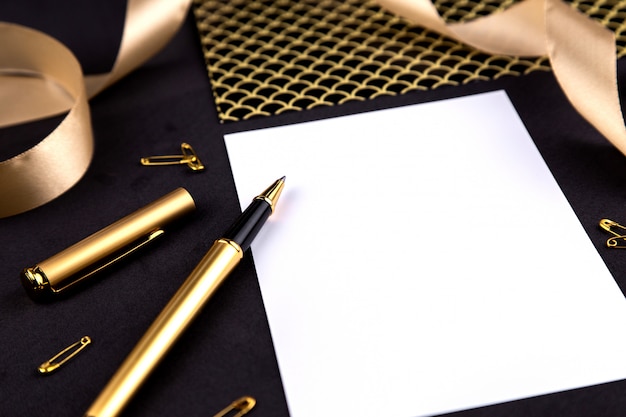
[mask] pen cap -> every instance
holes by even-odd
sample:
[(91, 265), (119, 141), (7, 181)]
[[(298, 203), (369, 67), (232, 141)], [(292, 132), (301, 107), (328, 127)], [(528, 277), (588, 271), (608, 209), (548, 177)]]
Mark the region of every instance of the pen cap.
[(24, 269), (20, 276), (22, 283), (29, 295), (35, 299), (42, 299), (49, 295), (60, 291), (100, 270), (147, 243), (154, 237), (163, 233), (162, 228), (167, 224), (195, 210), (195, 203), (190, 194), (183, 188), (178, 188), (144, 207), (121, 219), (38, 264), (34, 267)]

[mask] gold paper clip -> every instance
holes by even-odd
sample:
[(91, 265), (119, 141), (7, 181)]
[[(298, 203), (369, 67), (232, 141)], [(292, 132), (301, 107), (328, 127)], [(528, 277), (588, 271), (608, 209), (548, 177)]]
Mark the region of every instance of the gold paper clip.
[(140, 161), (142, 165), (147, 166), (178, 165), (185, 164), (194, 171), (201, 171), (205, 168), (192, 147), (186, 143), (182, 143), (181, 146), (182, 155), (171, 155), (157, 156), (143, 157)]
[[(74, 343), (61, 351), (50, 359), (41, 364), (38, 368), (38, 371), (42, 374), (49, 374), (55, 371), (62, 365), (72, 358), (85, 348), (86, 346), (90, 344), (92, 340), (89, 336), (83, 336), (79, 341)], [(63, 359), (57, 362), (57, 359), (65, 355), (66, 355)], [(74, 351), (68, 354), (67, 353), (72, 350)]]
[(239, 411), (231, 417), (240, 417), (248, 413), (256, 404), (256, 400), (252, 397), (248, 396), (245, 396), (238, 399), (233, 402), (227, 407), (215, 415), (214, 417), (226, 417), (230, 412), (235, 411)]
[[(609, 219), (602, 219), (599, 223), (600, 227), (614, 236), (608, 239), (606, 243), (607, 247), (614, 248), (626, 248), (626, 227), (621, 225), (616, 222)], [(615, 230), (620, 228), (620, 231)]]

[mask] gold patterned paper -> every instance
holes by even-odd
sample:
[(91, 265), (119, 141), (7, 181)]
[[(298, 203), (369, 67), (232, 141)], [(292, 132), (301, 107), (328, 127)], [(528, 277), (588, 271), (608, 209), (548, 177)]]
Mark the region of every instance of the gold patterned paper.
[[(194, 12), (219, 114), (221, 121), (234, 121), (374, 98), (492, 79), (510, 75), (521, 75), (536, 71), (550, 71), (550, 65), (547, 57), (525, 58), (487, 54), (411, 23), (382, 9), (374, 1), (354, 0), (257, 0), (194, 0)], [(613, 30), (618, 38), (618, 56), (626, 55), (626, 1), (571, 1), (573, 6)], [(475, 1), (465, 0), (439, 0), (434, 3), (440, 15), (448, 22), (466, 21), (503, 10), (513, 4), (514, 0)]]

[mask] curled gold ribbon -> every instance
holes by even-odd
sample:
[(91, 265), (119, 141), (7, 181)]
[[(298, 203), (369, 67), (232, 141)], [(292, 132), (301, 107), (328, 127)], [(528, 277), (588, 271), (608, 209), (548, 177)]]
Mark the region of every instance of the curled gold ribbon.
[[(93, 142), (87, 100), (109, 86), (145, 61), (167, 43), (183, 22), (192, 0), (129, 0), (121, 45), (113, 69), (105, 74), (83, 77), (79, 64), (70, 51), (58, 42), (42, 33), (16, 25), (0, 23), (0, 41), (4, 45), (0, 50), (0, 127), (31, 121), (66, 112), (65, 118), (53, 132), (32, 148), (8, 160), (0, 162), (0, 217), (6, 217), (35, 208), (57, 197), (70, 188), (85, 174), (93, 155)], [(617, 89), (615, 37), (611, 31), (559, 0), (525, 0), (503, 11), (465, 23), (448, 24), (440, 16), (430, 0), (377, 0), (382, 6), (416, 23), (489, 53), (519, 56), (548, 56), (556, 78), (575, 109), (626, 156), (626, 134)]]
[(430, 0), (377, 0), (381, 6), (415, 23), (489, 53), (518, 56), (548, 56), (555, 77), (574, 108), (626, 156), (626, 132), (617, 90), (616, 55), (616, 41), (613, 32), (579, 12), (571, 6), (560, 0), (525, 0), (512, 6), (506, 10), (466, 23), (447, 24), (440, 16)]
[[(0, 79), (0, 99), (3, 104), (3, 110), (0, 114), (0, 127), (29, 120), (28, 112), (42, 118), (52, 110), (57, 113), (70, 103), (69, 111), (63, 121), (53, 132), (32, 148), (8, 160), (0, 162), (0, 217), (6, 217), (41, 205), (56, 197), (74, 185), (88, 168), (93, 152), (93, 143), (87, 98), (80, 65), (71, 52), (57, 41), (41, 33), (24, 27), (0, 23), (0, 36), (3, 46), (0, 50), (0, 66), (3, 70), (3, 75)], [(37, 97), (43, 98), (38, 102)]]
[(80, 180), (88, 168), (93, 156), (93, 139), (89, 111), (88, 100), (140, 65), (162, 48), (179, 29), (186, 16), (191, 0), (128, 0), (123, 35), (115, 62), (111, 71), (104, 74), (84, 76), (79, 63), (72, 53), (61, 43), (41, 32), (18, 25), (0, 22), (0, 123), (0, 128), (60, 114), (67, 113), (57, 128), (35, 146), (16, 156), (0, 162), (0, 218), (18, 214), (45, 204), (65, 192)]

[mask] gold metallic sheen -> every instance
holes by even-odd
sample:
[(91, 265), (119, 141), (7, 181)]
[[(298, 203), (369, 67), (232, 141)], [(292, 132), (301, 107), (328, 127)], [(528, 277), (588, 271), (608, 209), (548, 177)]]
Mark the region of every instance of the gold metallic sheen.
[(2, 43), (0, 66), (0, 89), (2, 96), (0, 107), (0, 127), (10, 126), (66, 113), (61, 123), (49, 134), (28, 150), (6, 160), (0, 161), (0, 218), (14, 215), (40, 206), (50, 201), (69, 189), (84, 175), (92, 159), (94, 147), (88, 100), (139, 66), (168, 42), (185, 20), (191, 0), (154, 1), (150, 0), (128, 0), (119, 49), (111, 71), (104, 74), (83, 75), (80, 63), (69, 49), (51, 37), (32, 29), (11, 23), (0, 22), (0, 36)]
[(626, 248), (626, 227), (612, 220), (608, 219), (601, 219), (599, 223), (600, 227), (612, 235), (606, 242), (606, 246), (610, 248), (616, 248), (621, 249)]
[[(261, 0), (254, 2), (247, 0), (194, 0), (194, 13), (219, 116), (222, 121), (237, 121), (372, 99), (383, 96), (398, 96), (412, 92), (447, 88), (479, 81), (525, 75), (535, 71), (551, 71), (550, 61), (544, 54), (534, 57), (488, 54), (457, 40), (443, 36), (417, 21), (410, 21), (381, 6), (392, 1), (354, 0)], [(618, 58), (626, 55), (626, 2), (619, 0), (567, 0), (569, 4), (580, 12), (593, 17), (616, 34)], [(474, 21), (482, 16), (502, 13), (520, 0), (432, 0), (432, 5), (448, 24)], [(405, 1), (411, 5), (417, 1)]]
[[(49, 374), (59, 369), (62, 365), (75, 356), (81, 351), (88, 345), (92, 342), (91, 338), (88, 336), (84, 336), (78, 341), (67, 347), (48, 360), (42, 363), (38, 368), (39, 373), (44, 374)], [(63, 358), (60, 361), (59, 358)]]
[(35, 298), (51, 293), (59, 292), (79, 281), (90, 276), (135, 251), (163, 234), (162, 227), (195, 209), (195, 204), (190, 194), (183, 188), (179, 188), (110, 225), (51, 257), (39, 263), (34, 268), (26, 268), (21, 275), (21, 280), (29, 295)]
[(37, 294), (45, 292), (50, 291), (50, 285), (48, 279), (38, 266), (31, 268), (27, 268), (22, 272), (21, 277), (22, 282), (24, 287), (31, 296), (37, 296)]
[(95, 401), (85, 415), (91, 417), (112, 417), (117, 416), (149, 374), (199, 312), (202, 307), (242, 258), (244, 253), (237, 244), (227, 239), (218, 239), (185, 281), (153, 323)]
[(279, 179), (254, 199), (260, 199), (266, 201), (270, 205), (272, 212), (274, 212), (275, 206), (279, 198), (284, 187), (285, 181), (285, 176)]
[(205, 166), (203, 165), (194, 149), (187, 143), (181, 143), (181, 155), (168, 155), (144, 157), (140, 159), (140, 163), (145, 166), (181, 165), (182, 164), (186, 165), (193, 171), (201, 171), (205, 169)]
[(212, 417), (225, 417), (234, 411), (238, 412), (231, 417), (242, 417), (253, 409), (257, 401), (252, 397), (248, 396), (244, 396), (236, 400), (229, 405), (218, 413)]

